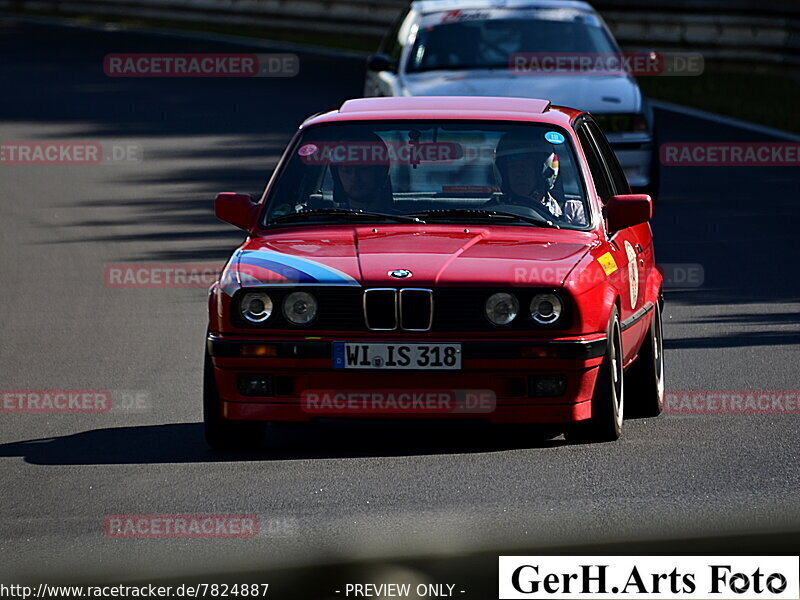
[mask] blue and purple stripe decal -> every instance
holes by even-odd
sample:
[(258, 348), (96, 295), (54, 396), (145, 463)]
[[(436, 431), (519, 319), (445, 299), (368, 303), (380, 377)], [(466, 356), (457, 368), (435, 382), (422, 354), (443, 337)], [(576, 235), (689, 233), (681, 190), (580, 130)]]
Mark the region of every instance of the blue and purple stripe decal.
[[(231, 297), (238, 286), (283, 286), (328, 285), (360, 286), (359, 282), (349, 275), (334, 268), (306, 258), (267, 250), (241, 250), (231, 262), (235, 269), (227, 268), (222, 280), (222, 290)], [(239, 283), (236, 282), (234, 270), (239, 274)]]

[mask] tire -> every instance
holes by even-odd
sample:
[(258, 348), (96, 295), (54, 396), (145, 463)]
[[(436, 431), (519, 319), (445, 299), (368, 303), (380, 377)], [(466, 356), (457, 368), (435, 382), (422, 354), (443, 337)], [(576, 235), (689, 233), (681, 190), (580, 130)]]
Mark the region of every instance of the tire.
[(600, 367), (592, 401), (592, 417), (588, 420), (577, 424), (565, 433), (565, 438), (575, 442), (593, 441), (600, 442), (617, 440), (621, 436), (624, 414), (625, 387), (623, 373), (623, 358), (621, 336), (621, 329), (617, 308), (613, 307), (607, 331), (607, 345), (605, 357)]
[(664, 400), (664, 364), (662, 319), (660, 301), (656, 301), (654, 310), (647, 336), (643, 343), (636, 361), (626, 374), (626, 386), (629, 403), (629, 412), (636, 417), (656, 417), (662, 412)]
[(204, 363), (203, 392), (203, 411), (205, 438), (208, 445), (214, 450), (223, 451), (257, 449), (262, 443), (265, 430), (265, 423), (248, 421), (233, 421), (222, 418), (220, 401), (210, 355), (206, 351)]

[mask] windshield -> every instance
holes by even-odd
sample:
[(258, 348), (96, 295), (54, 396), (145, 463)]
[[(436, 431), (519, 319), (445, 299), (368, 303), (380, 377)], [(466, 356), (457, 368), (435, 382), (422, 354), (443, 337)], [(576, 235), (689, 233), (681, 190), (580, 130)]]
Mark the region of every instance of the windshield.
[(295, 146), (267, 201), (265, 224), (306, 222), (310, 220), (337, 221), (343, 220), (413, 222), (396, 216), (414, 215), (425, 221), (471, 222), (488, 218), (486, 213), (494, 213), (494, 221), (509, 224), (544, 225), (584, 229), (589, 222), (582, 182), (567, 133), (550, 125), (445, 121), (437, 122), (404, 121), (324, 125), (306, 130)]
[(619, 52), (596, 16), (590, 13), (565, 9), (530, 9), (524, 10), (496, 9), (489, 11), (453, 11), (428, 16), (423, 20), (408, 59), (406, 72), (446, 69), (508, 68), (516, 54), (554, 54), (615, 53)]

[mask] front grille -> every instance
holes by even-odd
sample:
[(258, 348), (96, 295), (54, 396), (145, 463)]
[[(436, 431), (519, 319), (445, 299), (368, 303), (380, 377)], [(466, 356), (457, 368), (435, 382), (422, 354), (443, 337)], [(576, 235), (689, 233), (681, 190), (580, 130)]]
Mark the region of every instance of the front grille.
[(433, 306), (433, 294), (430, 289), (412, 288), (396, 289), (392, 288), (372, 288), (364, 291), (364, 315), (367, 328), (374, 331), (391, 331), (399, 329), (405, 331), (420, 332), (430, 330), (432, 324)]
[(388, 288), (365, 289), (363, 302), (365, 322), (368, 329), (380, 331), (389, 331), (397, 329), (398, 323), (397, 294), (397, 290)]
[(427, 331), (431, 328), (433, 316), (433, 295), (431, 290), (427, 289), (406, 288), (399, 291), (399, 303), (400, 325), (401, 329), (408, 331)]

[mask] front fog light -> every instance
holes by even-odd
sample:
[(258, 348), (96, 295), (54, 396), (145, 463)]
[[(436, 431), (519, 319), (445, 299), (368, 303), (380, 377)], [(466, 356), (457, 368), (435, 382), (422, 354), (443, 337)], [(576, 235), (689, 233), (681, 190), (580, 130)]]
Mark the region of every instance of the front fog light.
[(557, 295), (548, 293), (536, 295), (532, 300), (530, 304), (530, 314), (534, 321), (543, 325), (549, 325), (554, 323), (560, 318), (562, 311), (562, 303), (560, 299)]
[(313, 321), (317, 313), (318, 305), (317, 301), (311, 294), (304, 292), (295, 292), (288, 295), (283, 302), (283, 313), (287, 320), (296, 325), (305, 325)]
[(556, 397), (563, 396), (566, 390), (566, 376), (562, 375), (533, 375), (529, 377), (528, 388), (528, 393), (529, 397)]
[(496, 325), (506, 325), (512, 322), (516, 317), (519, 311), (519, 303), (517, 299), (513, 294), (505, 293), (496, 293), (489, 297), (485, 305), (485, 312), (489, 321)]
[(273, 396), (273, 387), (272, 376), (268, 374), (239, 374), (237, 377), (237, 384), (240, 394), (247, 396)]
[(262, 292), (246, 293), (242, 298), (240, 304), (240, 313), (245, 320), (254, 323), (263, 323), (270, 317), (273, 311), (273, 304), (269, 295)]

